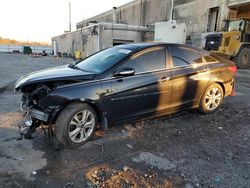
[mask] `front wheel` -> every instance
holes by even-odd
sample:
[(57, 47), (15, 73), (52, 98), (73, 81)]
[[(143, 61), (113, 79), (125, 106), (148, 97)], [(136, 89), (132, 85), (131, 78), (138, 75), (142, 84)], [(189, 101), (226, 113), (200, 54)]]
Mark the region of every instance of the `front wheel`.
[(65, 108), (59, 115), (57, 119), (55, 129), (55, 133), (56, 137), (60, 143), (64, 145), (67, 148), (75, 148), (80, 146), (86, 143), (91, 137), (94, 133), (97, 125), (97, 116), (95, 111), (92, 107), (87, 104), (81, 103), (73, 103), (65, 107)]
[(211, 113), (217, 110), (220, 106), (223, 100), (224, 96), (223, 90), (222, 89), (220, 85), (216, 83), (210, 85), (206, 90), (203, 95), (200, 101), (199, 110), (204, 113)]

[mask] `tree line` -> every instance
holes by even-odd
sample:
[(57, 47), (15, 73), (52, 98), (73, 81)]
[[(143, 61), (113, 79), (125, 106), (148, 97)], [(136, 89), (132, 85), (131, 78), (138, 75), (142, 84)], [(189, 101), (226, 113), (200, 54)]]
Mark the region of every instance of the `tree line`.
[(20, 45), (35, 46), (50, 46), (50, 44), (46, 42), (42, 42), (30, 41), (20, 41), (12, 39), (4, 38), (3, 39), (0, 35), (0, 44), (8, 45), (12, 44), (10, 45)]

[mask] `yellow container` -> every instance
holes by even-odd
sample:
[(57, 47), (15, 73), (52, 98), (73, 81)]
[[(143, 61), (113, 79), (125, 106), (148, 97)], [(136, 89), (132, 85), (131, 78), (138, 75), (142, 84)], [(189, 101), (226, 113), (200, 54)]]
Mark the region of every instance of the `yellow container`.
[(77, 59), (81, 59), (81, 51), (75, 51), (75, 58)]

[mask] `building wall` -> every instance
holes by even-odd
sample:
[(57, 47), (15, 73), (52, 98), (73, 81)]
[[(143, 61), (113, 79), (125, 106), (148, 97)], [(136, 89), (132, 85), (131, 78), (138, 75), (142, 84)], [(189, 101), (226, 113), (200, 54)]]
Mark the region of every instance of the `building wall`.
[[(119, 23), (125, 23), (131, 25), (137, 25), (146, 26), (154, 23), (157, 21), (165, 21), (170, 18), (170, 13), (171, 1), (169, 0), (137, 0), (122, 6), (116, 8), (116, 16), (117, 20), (115, 20)], [(113, 20), (113, 10), (109, 10), (109, 11), (103, 13), (78, 23), (77, 28), (79, 29), (88, 25), (88, 22), (92, 21), (103, 22), (112, 22)]]
[(228, 7), (227, 6), (227, 0), (194, 0), (184, 4), (178, 3), (179, 5), (175, 6), (174, 14), (174, 18), (177, 22), (182, 23), (186, 23), (187, 29), (187, 36), (190, 36), (193, 44), (195, 46), (200, 46), (201, 44), (201, 33), (207, 32), (208, 18), (209, 14), (209, 10), (212, 8), (218, 7), (219, 8), (217, 24), (217, 31), (218, 31), (222, 30), (225, 26), (224, 20), (228, 19), (227, 18)]
[[(140, 12), (140, 1), (137, 0), (122, 6), (118, 7), (116, 11), (117, 21), (119, 23), (124, 23), (132, 25), (139, 25), (138, 17)], [(101, 22), (113, 22), (113, 10), (110, 10), (105, 12), (88, 19), (80, 22), (76, 24), (77, 29), (79, 29), (88, 26), (88, 23), (92, 21)], [(131, 19), (132, 17), (136, 19)]]
[[(66, 33), (60, 36), (59, 36), (52, 38), (52, 44), (56, 43), (56, 51), (55, 53), (63, 55), (72, 56), (74, 56), (75, 51), (81, 51), (82, 56), (85, 57), (94, 53), (96, 48), (97, 48), (97, 42), (96, 44), (97, 39), (97, 36), (95, 35), (91, 35), (89, 32), (89, 30), (80, 30), (70, 33)], [(54, 45), (53, 48), (54, 50)]]
[(53, 50), (56, 43), (56, 53), (61, 53), (59, 54), (65, 55), (74, 56), (75, 51), (81, 51), (81, 53), (83, 58), (92, 54), (100, 50), (113, 46), (113, 41), (119, 41), (124, 42), (129, 41), (133, 42), (152, 41), (153, 37), (152, 32), (149, 32), (129, 29), (129, 26), (125, 25), (112, 25), (112, 28), (107, 27), (100, 25), (99, 31), (97, 26), (95, 31), (98, 32), (98, 36), (93, 30), (94, 26), (75, 31), (76, 32), (66, 33), (60, 36), (54, 37), (52, 39)]
[[(57, 37), (52, 38), (52, 45), (53, 45), (57, 45), (56, 46), (56, 52), (53, 53), (65, 53), (73, 55), (75, 46), (77, 46), (77, 43), (80, 43), (80, 36), (77, 32), (73, 32), (73, 33), (64, 34)], [(55, 49), (55, 47), (53, 46), (53, 49)], [(74, 43), (74, 41), (78, 41)]]
[[(191, 40), (193, 45), (201, 47), (201, 33), (207, 32), (209, 12), (210, 8), (218, 7), (219, 9), (216, 32), (217, 31), (223, 30), (225, 26), (225, 21), (228, 17), (229, 10), (228, 6), (233, 6), (239, 4), (245, 3), (249, 3), (250, 0), (174, 0), (174, 11), (173, 16), (177, 21), (177, 23), (186, 23), (187, 29), (187, 33)], [(132, 25), (140, 25), (145, 26), (153, 24), (156, 22), (168, 20), (170, 18), (171, 0), (136, 0), (132, 2), (117, 8), (116, 16), (118, 22), (125, 23)], [(112, 22), (113, 14), (113, 9), (104, 13), (91, 18), (77, 24), (78, 29), (82, 26), (87, 25), (89, 21), (95, 21), (100, 22), (104, 21), (108, 22)]]
[[(246, 3), (250, 4), (250, 0), (174, 0), (174, 5), (173, 18), (179, 23), (185, 23), (187, 28), (186, 33), (190, 43), (195, 46), (202, 47), (202, 34), (212, 30), (208, 25), (212, 25), (210, 19), (212, 10), (216, 9), (217, 13), (216, 26), (215, 31), (220, 31), (224, 29), (225, 25), (224, 20), (228, 19), (230, 8), (235, 7), (233, 8), (245, 7)], [(130, 25), (145, 26), (153, 26), (155, 22), (165, 21), (170, 19), (171, 5), (171, 0), (135, 0), (135, 1), (116, 8), (116, 22)], [(91, 21), (102, 22), (113, 22), (113, 10), (111, 10), (98, 15), (78, 23), (77, 28), (83, 31), (78, 31), (66, 34), (56, 37), (56, 41), (58, 44), (58, 52), (68, 53), (74, 56), (74, 52), (78, 50), (82, 51), (83, 56), (89, 55), (96, 51), (97, 45), (97, 36), (90, 34), (88, 30), (82, 30), (82, 29), (87, 27)], [(132, 38), (134, 42), (149, 41), (154, 37), (147, 33), (141, 33), (135, 34), (135, 32), (125, 31), (120, 31), (110, 30), (111, 34), (109, 33), (102, 32), (100, 38), (100, 49), (111, 46), (114, 38), (122, 40), (129, 38)]]
[(228, 0), (228, 4), (229, 6), (233, 6), (239, 4), (249, 3), (249, 0)]
[(135, 42), (135, 43), (142, 42), (142, 36), (143, 36), (141, 32), (132, 31), (120, 30), (114, 30), (108, 29), (101, 32), (100, 38), (106, 40), (101, 40), (100, 47), (102, 49), (108, 48), (109, 47), (113, 47), (113, 42), (114, 40), (123, 41), (125, 40)]

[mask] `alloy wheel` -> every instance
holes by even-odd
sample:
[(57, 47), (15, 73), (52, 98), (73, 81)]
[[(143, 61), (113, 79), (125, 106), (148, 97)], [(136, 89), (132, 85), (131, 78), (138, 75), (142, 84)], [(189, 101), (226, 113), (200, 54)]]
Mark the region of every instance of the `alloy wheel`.
[(222, 98), (222, 94), (220, 90), (218, 88), (214, 87), (210, 89), (207, 93), (205, 99), (205, 104), (208, 110), (212, 110), (211, 111), (215, 109), (220, 105)]
[(87, 110), (83, 110), (83, 111), (78, 112), (71, 120), (68, 127), (68, 135), (71, 140), (76, 143), (80, 143), (84, 141), (89, 138), (94, 130), (95, 124), (95, 117), (93, 113), (91, 111)]

